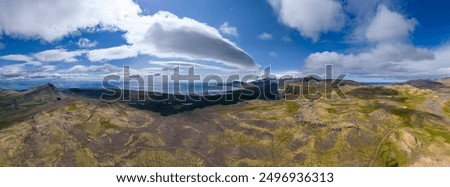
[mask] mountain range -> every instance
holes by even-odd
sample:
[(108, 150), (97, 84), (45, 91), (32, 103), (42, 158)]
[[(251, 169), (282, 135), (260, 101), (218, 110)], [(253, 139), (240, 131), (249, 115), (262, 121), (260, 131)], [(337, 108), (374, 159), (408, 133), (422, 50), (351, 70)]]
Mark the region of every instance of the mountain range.
[[(272, 99), (253, 97), (227, 103), (204, 101), (193, 102), (189, 101), (180, 102), (170, 101), (161, 102), (143, 101), (103, 101), (98, 98), (99, 90), (83, 90), (79, 89), (59, 90), (52, 84), (46, 84), (26, 91), (0, 90), (0, 166), (450, 166), (450, 78), (437, 81), (425, 80), (409, 81), (401, 84), (383, 85), (366, 85), (351, 81), (341, 87), (348, 99), (340, 99), (333, 93), (334, 99), (309, 100), (293, 89), (288, 90), (284, 87), (302, 87), (301, 81), (287, 83), (280, 87), (280, 96)], [(138, 97), (140, 92), (130, 92), (133, 98)], [(315, 89), (320, 90), (325, 85), (318, 83)]]

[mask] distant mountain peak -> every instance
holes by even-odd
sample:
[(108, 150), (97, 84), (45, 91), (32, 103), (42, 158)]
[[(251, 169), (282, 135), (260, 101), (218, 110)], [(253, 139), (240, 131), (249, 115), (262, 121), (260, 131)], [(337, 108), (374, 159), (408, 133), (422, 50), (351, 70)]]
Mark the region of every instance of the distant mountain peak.
[(23, 95), (23, 99), (26, 100), (46, 101), (56, 101), (60, 100), (64, 98), (64, 96), (57, 87), (50, 83), (48, 83), (41, 86), (34, 88), (28, 90), (22, 93)]
[(433, 89), (442, 88), (446, 86), (443, 83), (427, 79), (419, 79), (417, 80), (413, 80), (407, 81), (403, 83), (400, 83), (400, 85), (410, 85), (417, 88), (424, 89)]

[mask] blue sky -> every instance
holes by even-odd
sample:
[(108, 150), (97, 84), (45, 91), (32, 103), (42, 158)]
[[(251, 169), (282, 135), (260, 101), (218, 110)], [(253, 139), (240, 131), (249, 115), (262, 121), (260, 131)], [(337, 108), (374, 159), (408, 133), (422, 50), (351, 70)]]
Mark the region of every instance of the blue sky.
[(146, 75), (169, 74), (174, 67), (197, 67), (196, 72), (205, 75), (209, 74), (230, 75), (261, 74), (264, 67), (271, 66), (272, 74), (302, 76), (310, 74), (324, 75), (325, 64), (334, 64), (334, 74), (347, 73), (349, 78), (362, 81), (393, 81), (428, 78), (432, 79), (450, 76), (450, 43), (449, 2), (438, 0), (423, 1), (411, 0), (273, 0), (244, 1), (240, 0), (136, 0), (100, 0), (96, 1), (84, 0), (77, 1), (63, 0), (0, 0), (0, 80), (30, 80), (43, 79), (100, 80), (104, 75), (121, 74), (123, 66), (131, 66), (131, 74)]

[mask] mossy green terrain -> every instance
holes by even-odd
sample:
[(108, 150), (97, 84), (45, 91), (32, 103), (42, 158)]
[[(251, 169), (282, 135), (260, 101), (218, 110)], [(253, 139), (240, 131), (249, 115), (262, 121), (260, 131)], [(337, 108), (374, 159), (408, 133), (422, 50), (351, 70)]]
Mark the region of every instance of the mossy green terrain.
[(450, 116), (450, 100), (446, 102), (443, 107), (443, 111), (449, 118)]
[[(136, 109), (121, 103), (109, 103), (83, 98), (67, 98), (60, 101), (40, 105), (34, 112), (17, 118), (12, 118), (7, 115), (30, 110), (26, 108), (1, 114), (4, 125), (0, 130), (0, 166), (246, 166), (384, 166), (388, 167), (405, 166), (450, 166), (450, 127), (448, 122), (450, 107), (446, 93), (435, 91), (419, 89), (409, 86), (345, 86), (343, 91), (347, 94), (348, 99), (338, 99), (337, 95), (333, 95), (333, 99), (307, 100), (307, 99), (268, 101), (260, 100), (246, 101), (231, 105), (218, 105), (168, 116), (162, 116), (154, 112)], [(301, 98), (298, 93), (289, 94), (289, 97)], [(9, 106), (8, 102), (4, 102), (4, 106)]]

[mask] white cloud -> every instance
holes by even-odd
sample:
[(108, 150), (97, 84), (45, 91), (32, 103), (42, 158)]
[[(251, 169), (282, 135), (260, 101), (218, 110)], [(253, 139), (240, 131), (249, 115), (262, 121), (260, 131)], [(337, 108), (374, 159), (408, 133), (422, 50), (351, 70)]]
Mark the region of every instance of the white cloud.
[(125, 45), (121, 46), (108, 48), (91, 50), (92, 51), (87, 52), (87, 56), (90, 61), (93, 62), (106, 61), (124, 59), (128, 58), (135, 57), (138, 55), (138, 51), (135, 50), (135, 49), (128, 45)]
[(180, 18), (173, 14), (161, 11), (151, 16), (146, 16), (142, 17), (136, 23), (137, 25), (130, 27), (125, 37), (130, 44), (144, 54), (152, 55), (161, 58), (180, 58), (190, 60), (199, 60), (220, 62), (229, 66), (234, 66), (250, 68), (256, 68), (257, 66), (252, 57), (233, 43), (222, 37), (218, 30), (205, 24), (189, 18)]
[(57, 67), (52, 65), (46, 65), (42, 66), (43, 70), (42, 71), (46, 72), (53, 71), (57, 69)]
[(389, 77), (408, 78), (426, 74), (427, 77), (442, 76), (443, 74), (438, 75), (434, 70), (430, 70), (430, 66), (436, 65), (440, 68), (445, 67), (450, 67), (450, 50), (443, 50), (446, 52), (439, 52), (440, 50), (431, 50), (423, 48), (418, 48), (405, 44), (398, 44), (387, 43), (383, 44), (380, 44), (369, 50), (357, 53), (344, 54), (333, 52), (312, 53), (305, 61), (304, 67), (300, 70), (307, 74), (311, 73), (324, 74), (326, 64), (330, 64), (334, 65), (334, 73), (346, 73), (360, 76), (361, 77), (376, 77), (378, 78)]
[(15, 61), (22, 62), (26, 62), (31, 65), (41, 64), (41, 62), (57, 62), (61, 61), (66, 62), (75, 62), (79, 61), (75, 58), (82, 55), (86, 52), (84, 51), (68, 51), (65, 49), (50, 49), (52, 50), (48, 50), (36, 53), (31, 55), (15, 54), (8, 55), (2, 56), (0, 58), (2, 60)]
[(339, 31), (343, 28), (345, 21), (345, 15), (342, 6), (339, 1), (333, 0), (268, 0), (268, 1), (276, 12), (281, 22), (287, 26), (296, 29), (305, 37), (310, 38), (314, 41), (317, 41), (322, 33), (326, 33), (332, 31)]
[(78, 65), (74, 66), (67, 71), (67, 72), (90, 73), (95, 73), (99, 72), (104, 73), (115, 73), (123, 71), (121, 68), (108, 64), (104, 64), (102, 65), (96, 65), (88, 66)]
[(75, 62), (79, 61), (75, 58), (82, 55), (86, 52), (82, 51), (68, 51), (65, 49), (50, 49), (52, 50), (48, 50), (37, 53), (33, 55), (38, 61), (43, 62), (57, 62), (61, 61), (68, 62)]
[(418, 22), (414, 19), (407, 19), (402, 15), (396, 12), (390, 10), (384, 6), (380, 6), (377, 11), (376, 15), (370, 24), (365, 35), (368, 40), (374, 42), (392, 42), (403, 41), (407, 40), (411, 32), (413, 32)]
[(42, 66), (43, 64), (41, 62), (35, 61), (27, 61), (25, 64), (37, 66)]
[(376, 14), (377, 12), (377, 8), (381, 5), (388, 7), (402, 7), (402, 1), (404, 0), (365, 0), (362, 4), (361, 0), (345, 0), (344, 6), (345, 12), (351, 15), (349, 18), (352, 19), (352, 23), (364, 25), (366, 23), (371, 21)]
[(228, 22), (226, 22), (222, 24), (219, 29), (222, 34), (230, 35), (236, 37), (240, 36), (239, 35), (236, 27), (234, 27), (230, 26)]
[(28, 64), (14, 64), (16, 65), (11, 65), (3, 66), (0, 70), (0, 79), (12, 79), (29, 77), (39, 73), (47, 72), (55, 70), (57, 68), (54, 66), (39, 66)]
[(256, 37), (259, 39), (265, 41), (270, 40), (274, 39), (273, 38), (272, 34), (264, 32), (260, 34)]
[(346, 73), (358, 78), (373, 79), (397, 79), (436, 78), (447, 77), (450, 73), (450, 45), (445, 45), (438, 48), (422, 48), (414, 46), (409, 40), (409, 37), (418, 23), (414, 18), (408, 19), (401, 14), (388, 9), (383, 4), (376, 9), (376, 11), (366, 27), (364, 37), (365, 42), (373, 46), (357, 52), (345, 53), (332, 52), (328, 51), (310, 54), (305, 61), (301, 71), (305, 74), (315, 73), (323, 75), (325, 72), (325, 64), (333, 64), (335, 74), (342, 73)]
[(14, 1), (0, 1), (0, 32), (10, 36), (26, 38), (35, 38), (42, 39), (46, 41), (53, 41), (61, 38), (69, 34), (77, 32), (81, 29), (85, 29), (99, 25), (99, 24), (106, 28), (111, 27), (116, 27), (125, 24), (128, 19), (138, 15), (141, 11), (138, 5), (131, 0), (98, 0), (94, 1), (88, 0), (79, 0), (75, 1), (69, 0), (16, 0)]
[[(221, 35), (217, 29), (189, 18), (180, 18), (168, 12), (159, 12), (153, 15), (141, 15), (140, 6), (131, 0), (100, 0), (96, 1), (86, 0), (73, 1), (69, 0), (18, 0), (13, 2), (5, 1), (0, 1), (0, 33), (18, 38), (36, 38), (51, 42), (62, 38), (72, 33), (76, 33), (85, 30), (109, 29), (113, 31), (121, 30), (125, 33), (124, 37), (128, 45), (139, 53), (164, 58), (177, 58), (219, 62), (232, 66), (257, 68), (257, 65), (251, 56)], [(101, 59), (108, 60), (108, 56), (92, 58), (96, 60)]]
[(26, 55), (14, 54), (10, 55), (1, 56), (0, 59), (10, 61), (14, 61), (25, 62), (32, 61), (33, 59), (33, 58)]
[(28, 78), (35, 79), (39, 79), (54, 78), (62, 78), (62, 75), (59, 73), (54, 73), (43, 72), (39, 73), (36, 73), (26, 77)]
[(78, 47), (83, 48), (90, 48), (94, 47), (99, 43), (96, 41), (92, 41), (87, 38), (80, 38), (78, 42), (77, 43)]
[(69, 62), (69, 63), (78, 61), (77, 57), (87, 54), (88, 59), (92, 62), (107, 61), (113, 60), (124, 59), (134, 57), (138, 55), (138, 53), (135, 49), (128, 45), (121, 46), (101, 49), (87, 50), (68, 51), (65, 49), (53, 49), (40, 52), (30, 55), (14, 54), (10, 55), (0, 56), (0, 59), (3, 60), (23, 62), (27, 62), (29, 64), (43, 64), (40, 62)]
[(13, 78), (25, 75), (25, 68), (23, 64), (20, 64), (16, 65), (12, 65), (4, 66), (1, 68), (0, 69), (0, 78), (5, 79), (9, 78)]
[(194, 67), (198, 69), (215, 70), (217, 70), (223, 72), (233, 72), (237, 71), (236, 69), (222, 68), (223, 67), (214, 66), (203, 64), (193, 62), (177, 61), (149, 61), (148, 64), (166, 67), (170, 67), (172, 69), (176, 67), (183, 66), (190, 67)]
[(301, 78), (306, 76), (307, 75), (303, 75), (299, 70), (287, 70), (285, 71), (275, 71), (271, 72), (271, 75), (276, 76), (276, 78)]

